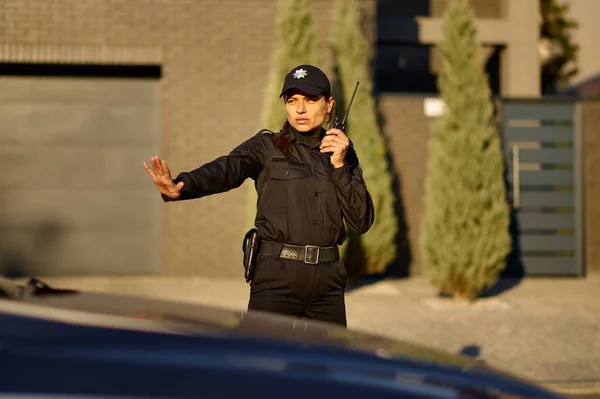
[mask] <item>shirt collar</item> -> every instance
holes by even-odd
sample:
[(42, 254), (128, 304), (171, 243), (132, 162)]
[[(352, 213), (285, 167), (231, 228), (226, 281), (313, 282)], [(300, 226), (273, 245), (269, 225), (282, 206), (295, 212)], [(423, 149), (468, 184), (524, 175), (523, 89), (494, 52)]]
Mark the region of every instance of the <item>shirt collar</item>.
[[(287, 131), (292, 134), (291, 135), (291, 141), (293, 142), (298, 141), (303, 144), (307, 146), (309, 146), (305, 137), (293, 127), (290, 125), (287, 126)], [(318, 132), (316, 133), (320, 135), (320, 139), (316, 145), (311, 148), (315, 148), (318, 145), (325, 134), (325, 129), (322, 127), (320, 127)]]

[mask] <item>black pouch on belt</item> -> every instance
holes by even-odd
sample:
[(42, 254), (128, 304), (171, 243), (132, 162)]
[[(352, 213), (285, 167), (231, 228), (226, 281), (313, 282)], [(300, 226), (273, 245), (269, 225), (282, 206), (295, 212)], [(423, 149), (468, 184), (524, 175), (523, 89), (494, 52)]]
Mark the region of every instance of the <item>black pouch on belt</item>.
[(256, 228), (251, 228), (246, 234), (243, 241), (243, 249), (244, 256), (243, 258), (244, 274), (247, 284), (253, 279), (259, 248), (260, 242), (260, 238), (258, 232)]

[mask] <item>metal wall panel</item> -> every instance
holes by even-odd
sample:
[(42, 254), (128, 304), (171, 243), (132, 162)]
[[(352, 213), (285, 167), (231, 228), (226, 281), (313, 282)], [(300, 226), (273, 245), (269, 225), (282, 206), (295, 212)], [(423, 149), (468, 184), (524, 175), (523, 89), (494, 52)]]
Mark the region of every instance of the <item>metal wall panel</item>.
[(515, 100), (505, 99), (502, 108), (503, 138), (505, 153), (508, 199), (512, 207), (514, 217), (512, 229), (515, 251), (510, 258), (514, 264), (508, 266), (513, 268), (520, 267), (525, 275), (584, 275), (582, 168), (582, 164), (578, 108), (573, 101), (527, 100)]

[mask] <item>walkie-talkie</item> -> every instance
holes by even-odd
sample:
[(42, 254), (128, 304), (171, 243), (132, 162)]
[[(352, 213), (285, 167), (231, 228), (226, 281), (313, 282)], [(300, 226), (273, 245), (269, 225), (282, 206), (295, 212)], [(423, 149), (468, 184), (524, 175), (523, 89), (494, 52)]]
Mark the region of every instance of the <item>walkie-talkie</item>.
[(353, 101), (358, 87), (359, 85), (359, 81), (357, 81), (356, 84), (354, 91), (347, 109), (344, 117), (342, 121), (340, 122), (338, 118), (336, 117), (331, 126), (331, 128), (336, 128), (341, 130), (345, 133), (346, 125), (346, 121)]

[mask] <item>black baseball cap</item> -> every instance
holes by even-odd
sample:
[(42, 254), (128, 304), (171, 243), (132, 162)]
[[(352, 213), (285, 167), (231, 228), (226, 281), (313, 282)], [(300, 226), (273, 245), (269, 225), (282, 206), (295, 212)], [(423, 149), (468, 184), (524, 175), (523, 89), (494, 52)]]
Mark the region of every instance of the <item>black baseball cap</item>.
[(285, 77), (280, 97), (284, 95), (289, 89), (296, 89), (312, 96), (316, 96), (322, 94), (330, 95), (331, 91), (330, 81), (322, 70), (312, 65), (304, 64), (292, 69)]

